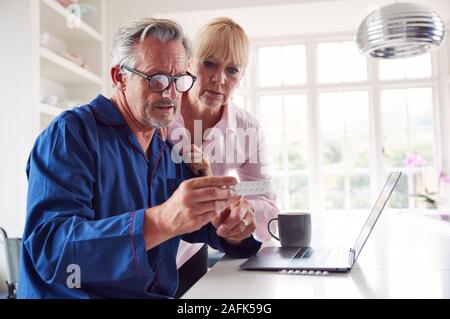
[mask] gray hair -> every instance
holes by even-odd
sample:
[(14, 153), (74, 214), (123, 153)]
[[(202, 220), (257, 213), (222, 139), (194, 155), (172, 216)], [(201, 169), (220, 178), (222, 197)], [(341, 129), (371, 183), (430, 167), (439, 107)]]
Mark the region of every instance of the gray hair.
[(110, 55), (112, 66), (116, 66), (120, 67), (124, 65), (134, 68), (137, 62), (134, 50), (137, 44), (143, 42), (146, 37), (152, 37), (157, 39), (164, 43), (172, 40), (181, 41), (186, 51), (188, 59), (191, 57), (192, 53), (191, 45), (189, 39), (185, 36), (181, 27), (176, 22), (167, 19), (141, 18), (141, 19), (128, 22), (119, 28), (112, 40)]

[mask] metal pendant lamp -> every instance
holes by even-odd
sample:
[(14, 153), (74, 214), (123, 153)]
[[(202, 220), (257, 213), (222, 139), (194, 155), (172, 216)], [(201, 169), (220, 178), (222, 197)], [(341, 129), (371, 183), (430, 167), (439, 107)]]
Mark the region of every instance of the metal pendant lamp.
[(372, 12), (363, 20), (358, 29), (356, 40), (357, 45), (363, 54), (378, 58), (385, 58), (389, 59), (410, 57), (422, 54), (438, 48), (444, 40), (446, 33), (444, 23), (438, 14), (433, 10), (423, 5), (414, 3), (399, 2), (382, 7)]

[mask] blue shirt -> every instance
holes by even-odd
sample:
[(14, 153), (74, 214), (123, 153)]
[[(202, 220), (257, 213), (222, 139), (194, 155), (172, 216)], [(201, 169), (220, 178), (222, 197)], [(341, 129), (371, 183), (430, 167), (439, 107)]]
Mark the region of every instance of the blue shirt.
[[(175, 164), (171, 159), (172, 144), (164, 141), (155, 132), (146, 157), (136, 138), (115, 106), (106, 98), (100, 95), (89, 104), (63, 113), (44, 130), (35, 143), (27, 164), (28, 187), (27, 218), (22, 242), (18, 291), (19, 298), (160, 298), (173, 297), (178, 285), (176, 257), (180, 236), (174, 237), (146, 252), (143, 233), (144, 215), (147, 208), (161, 204), (169, 198), (182, 181), (193, 176), (184, 164)], [(206, 242), (212, 247), (236, 257), (246, 257), (256, 253), (261, 244), (250, 236), (238, 246), (231, 246), (215, 234), (215, 229), (210, 223), (198, 231), (181, 236), (183, 240), (190, 242)], [(79, 288), (72, 288), (77, 282), (79, 277)]]

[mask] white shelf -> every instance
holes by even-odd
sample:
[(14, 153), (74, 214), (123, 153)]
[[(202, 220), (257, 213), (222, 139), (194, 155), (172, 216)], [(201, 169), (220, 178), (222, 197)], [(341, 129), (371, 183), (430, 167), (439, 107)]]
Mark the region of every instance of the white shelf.
[(44, 114), (50, 115), (55, 117), (62, 113), (66, 109), (59, 108), (48, 104), (42, 103), (40, 103), (39, 108), (41, 113), (46, 113)]
[(67, 25), (67, 20), (70, 15), (69, 11), (60, 4), (54, 0), (41, 0), (41, 27), (45, 30), (50, 32), (59, 38), (74, 43), (102, 43), (102, 37), (100, 32), (96, 30), (82, 20), (79, 28), (69, 28)]
[(101, 77), (64, 58), (61, 56), (41, 46), (39, 49), (41, 60), (41, 73), (43, 77), (58, 83), (69, 86), (84, 85), (93, 85), (91, 84), (101, 85), (102, 81)]
[[(38, 23), (35, 27), (37, 38), (45, 32), (49, 35), (48, 47), (37, 44), (36, 51), (39, 55), (39, 71), (38, 78), (40, 91), (35, 106), (39, 115), (36, 124), (37, 130), (41, 131), (56, 117), (67, 109), (43, 103), (39, 100), (42, 96), (53, 95), (58, 97), (62, 100), (84, 101), (104, 90), (103, 67), (105, 56), (103, 51), (105, 42), (104, 36), (104, 13), (106, 0), (82, 0), (83, 3), (95, 7), (97, 12), (92, 13), (76, 28), (70, 28), (67, 23), (71, 14), (65, 7), (55, 0), (31, 0), (33, 11), (38, 17)], [(91, 66), (94, 70), (82, 67), (71, 59), (59, 54), (59, 50), (82, 58), (85, 63)]]

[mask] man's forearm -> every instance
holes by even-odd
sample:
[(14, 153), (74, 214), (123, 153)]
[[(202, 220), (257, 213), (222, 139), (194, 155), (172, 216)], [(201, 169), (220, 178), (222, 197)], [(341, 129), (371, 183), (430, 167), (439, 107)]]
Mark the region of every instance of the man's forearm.
[(147, 209), (145, 213), (144, 222), (144, 237), (147, 251), (153, 248), (172, 237), (171, 235), (165, 232), (161, 218), (163, 215), (161, 212), (162, 209), (161, 206), (158, 206)]
[(251, 236), (241, 241), (238, 245), (232, 244), (224, 238), (221, 238), (221, 242), (224, 252), (228, 255), (232, 257), (239, 258), (247, 258), (256, 254), (260, 248), (262, 243), (253, 238), (255, 237)]
[(231, 239), (229, 238), (224, 238), (226, 242), (227, 242), (232, 245), (237, 246), (239, 246), (242, 241), (242, 240)]

